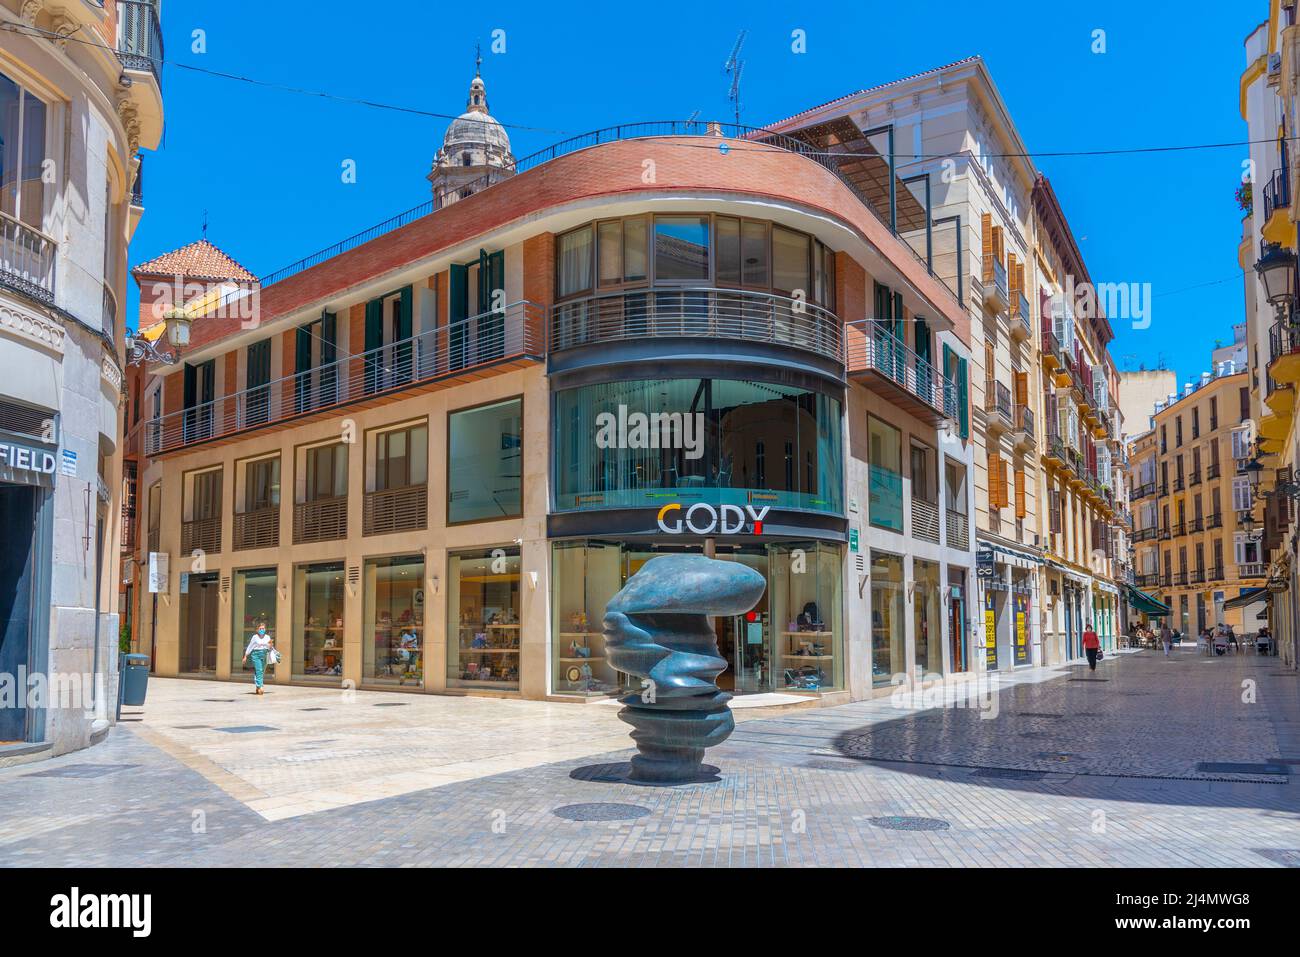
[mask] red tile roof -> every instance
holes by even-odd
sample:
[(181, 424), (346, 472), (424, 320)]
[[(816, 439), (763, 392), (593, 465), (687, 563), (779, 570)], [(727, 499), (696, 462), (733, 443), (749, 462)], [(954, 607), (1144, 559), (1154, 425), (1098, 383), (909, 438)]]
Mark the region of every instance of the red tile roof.
[(256, 282), (257, 277), (205, 238), (157, 257), (132, 269), (132, 275), (179, 276), (186, 278), (206, 280), (232, 280)]

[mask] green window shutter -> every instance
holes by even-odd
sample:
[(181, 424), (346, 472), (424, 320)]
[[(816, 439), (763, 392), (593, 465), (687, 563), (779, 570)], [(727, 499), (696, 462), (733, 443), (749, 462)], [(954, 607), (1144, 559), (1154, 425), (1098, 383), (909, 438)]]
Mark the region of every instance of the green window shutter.
[(914, 336), (915, 350), (918, 356), (927, 362), (931, 362), (931, 344), (929, 328), (926, 320), (920, 317), (916, 317), (914, 325)]
[(446, 368), (451, 369), (463, 368), (466, 361), (466, 346), (467, 342), (465, 321), (468, 317), (468, 266), (452, 264), (449, 269), (448, 319), (450, 326), (447, 345), (448, 352)]
[(337, 353), (336, 343), (337, 335), (337, 315), (331, 312), (323, 312), (321, 320), (321, 342), (320, 353), (321, 357), (320, 390), (322, 403), (334, 403), (337, 399), (337, 367), (336, 363)]
[(303, 326), (296, 329), (295, 344), (295, 396), (297, 411), (302, 411), (309, 407), (310, 372), (311, 368), (311, 334), (309, 326)]
[(957, 382), (960, 434), (962, 439), (969, 439), (969, 399), (968, 376), (968, 360), (960, 357), (957, 362)]
[(413, 310), (413, 290), (410, 285), (402, 289), (400, 293), (400, 308), (397, 335), (397, 339), (409, 339), (412, 334), (413, 322), (412, 318)]
[(366, 352), (379, 348), (383, 343), (383, 299), (375, 299), (366, 303), (364, 348)]
[(894, 293), (894, 301), (892, 315), (892, 327), (893, 333), (900, 343), (906, 343), (906, 338), (904, 316), (904, 307), (902, 293)]

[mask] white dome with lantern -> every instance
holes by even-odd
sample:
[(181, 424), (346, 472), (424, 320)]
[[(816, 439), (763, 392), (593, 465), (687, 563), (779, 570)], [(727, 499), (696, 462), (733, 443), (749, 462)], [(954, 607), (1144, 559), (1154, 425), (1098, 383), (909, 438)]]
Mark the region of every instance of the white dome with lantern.
[(490, 184), (513, 175), (515, 159), (511, 151), (509, 137), (502, 125), (489, 114), (485, 86), (477, 67), (482, 62), (480, 57), (476, 63), (476, 73), (471, 83), (466, 111), (451, 122), (444, 136), (443, 144), (436, 155), (428, 178), (432, 184), (435, 208), (466, 197)]

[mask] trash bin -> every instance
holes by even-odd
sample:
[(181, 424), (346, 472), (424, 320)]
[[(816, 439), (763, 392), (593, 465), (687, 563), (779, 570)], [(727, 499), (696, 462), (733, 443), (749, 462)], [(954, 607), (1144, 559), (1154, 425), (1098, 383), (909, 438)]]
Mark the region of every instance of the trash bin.
[(146, 698), (149, 669), (149, 656), (137, 653), (121, 654), (120, 693), (120, 705), (143, 706)]

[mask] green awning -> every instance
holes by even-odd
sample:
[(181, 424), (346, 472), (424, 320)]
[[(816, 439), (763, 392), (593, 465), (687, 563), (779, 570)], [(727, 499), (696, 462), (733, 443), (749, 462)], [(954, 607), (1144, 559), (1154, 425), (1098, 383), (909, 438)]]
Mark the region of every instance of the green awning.
[(1224, 602), (1223, 606), (1225, 610), (1241, 608), (1262, 600), (1268, 600), (1268, 591), (1264, 588), (1243, 589), (1239, 595)]
[(1126, 586), (1128, 601), (1138, 611), (1154, 616), (1165, 616), (1170, 614), (1170, 609), (1156, 598), (1130, 585)]

